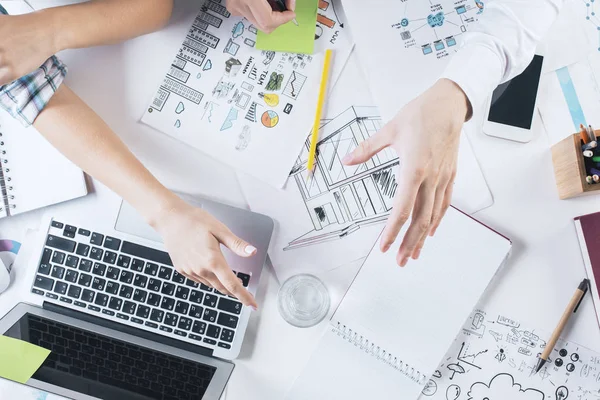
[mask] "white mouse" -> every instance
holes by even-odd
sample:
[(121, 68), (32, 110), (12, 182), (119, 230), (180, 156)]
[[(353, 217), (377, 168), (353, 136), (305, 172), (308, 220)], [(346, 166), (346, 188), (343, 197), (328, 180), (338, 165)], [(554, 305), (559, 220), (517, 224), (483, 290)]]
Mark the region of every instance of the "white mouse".
[(10, 283), (10, 274), (8, 269), (2, 260), (0, 258), (0, 293), (1, 293), (7, 289)]

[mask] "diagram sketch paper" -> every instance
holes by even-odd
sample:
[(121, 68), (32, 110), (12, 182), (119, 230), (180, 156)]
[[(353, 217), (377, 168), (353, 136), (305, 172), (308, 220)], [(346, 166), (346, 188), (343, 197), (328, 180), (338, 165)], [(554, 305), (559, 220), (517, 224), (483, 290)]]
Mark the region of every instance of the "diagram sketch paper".
[(349, 1), (344, 3), (346, 16), (350, 25), (359, 55), (376, 104), (380, 107), (384, 121), (392, 118), (400, 108), (432, 85), (442, 74), (450, 58), (457, 50), (462, 34), (468, 30), (471, 25), (477, 22), (479, 16), (485, 9), (485, 2), (478, 0), (442, 0), (436, 1), (408, 0), (391, 2), (387, 0), (373, 0), (369, 1)]
[(594, 400), (600, 399), (600, 354), (577, 344), (560, 339), (546, 364), (538, 374), (530, 374), (536, 365), (538, 356), (546, 346), (545, 338), (549, 337), (549, 333), (535, 330), (511, 318), (510, 315), (479, 309), (472, 313), (458, 336), (434, 374), (425, 385), (420, 400)]
[(600, 52), (593, 52), (586, 58), (579, 62), (544, 75), (541, 80), (538, 107), (545, 127), (551, 140), (551, 144), (555, 144), (566, 137), (578, 132), (580, 124), (591, 125), (597, 129), (600, 125)]
[[(400, 162), (392, 149), (383, 150), (367, 163), (352, 167), (343, 166), (340, 160), (361, 142), (376, 133), (383, 125), (378, 108), (374, 106), (355, 54), (353, 53), (330, 96), (317, 147), (316, 167), (313, 177), (308, 179), (306, 167), (310, 142), (310, 131), (305, 133), (305, 143), (297, 159), (285, 189), (279, 190), (247, 175), (240, 175), (240, 182), (247, 201), (252, 210), (268, 215), (275, 220), (275, 231), (270, 245), (269, 254), (278, 278), (282, 280), (298, 272), (316, 272), (334, 268), (366, 256), (383, 227), (391, 208), (396, 191), (396, 182), (394, 172)], [(458, 169), (452, 204), (468, 213), (473, 213), (492, 204), (492, 197), (468, 141), (463, 139), (460, 149)]]
[(322, 27), (319, 36), (315, 35), (316, 54), (308, 55), (255, 50), (257, 28), (243, 18), (231, 16), (224, 3), (217, 0), (205, 0), (180, 47), (174, 55), (172, 63), (142, 119), (143, 122), (233, 167), (246, 172), (274, 186), (283, 187), (314, 116), (314, 107), (321, 73), (324, 48), (334, 49), (335, 59), (332, 74), (333, 80), (340, 72), (352, 47), (347, 30), (340, 27), (329, 1), (321, 1), (319, 12), (331, 19), (332, 25)]
[(573, 0), (565, 2), (557, 19), (542, 42), (541, 47), (544, 57), (543, 72), (550, 72), (583, 60), (591, 53), (600, 52), (600, 5), (597, 1), (587, 0)]
[(334, 314), (321, 342), (288, 395), (289, 400), (319, 399), (338, 400), (348, 399), (415, 400), (434, 371), (493, 277), (505, 261), (511, 246), (510, 241), (455, 209), (450, 208), (438, 234), (429, 240), (432, 251), (424, 253), (407, 268), (397, 268), (395, 252), (381, 253), (377, 245), (371, 252)]

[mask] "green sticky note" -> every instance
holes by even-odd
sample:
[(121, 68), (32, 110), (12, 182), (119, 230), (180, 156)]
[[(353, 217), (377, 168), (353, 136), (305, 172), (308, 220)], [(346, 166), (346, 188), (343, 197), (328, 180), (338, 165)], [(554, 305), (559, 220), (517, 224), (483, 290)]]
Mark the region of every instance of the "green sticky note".
[(51, 351), (24, 341), (1, 335), (0, 336), (0, 377), (15, 381), (22, 384), (26, 383), (39, 368), (48, 356)]
[(267, 50), (282, 52), (312, 54), (314, 51), (314, 46), (317, 14), (318, 0), (297, 0), (295, 12), (296, 16), (297, 25), (292, 21), (280, 26), (269, 34), (259, 31), (257, 35), (256, 49)]

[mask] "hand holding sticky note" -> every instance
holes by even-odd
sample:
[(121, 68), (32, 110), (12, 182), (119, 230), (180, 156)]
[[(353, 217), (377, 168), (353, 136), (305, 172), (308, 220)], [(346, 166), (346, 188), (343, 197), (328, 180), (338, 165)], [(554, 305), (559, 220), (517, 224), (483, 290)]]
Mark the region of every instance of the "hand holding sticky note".
[(314, 52), (314, 46), (318, 4), (318, 0), (297, 0), (295, 9), (296, 17), (296, 24), (292, 21), (278, 27), (273, 32), (269, 34), (259, 31), (257, 35), (256, 49), (284, 52), (311, 54)]
[(6, 336), (0, 335), (0, 377), (15, 381), (21, 383), (26, 383), (39, 368), (50, 354), (50, 350), (31, 344), (27, 342)]

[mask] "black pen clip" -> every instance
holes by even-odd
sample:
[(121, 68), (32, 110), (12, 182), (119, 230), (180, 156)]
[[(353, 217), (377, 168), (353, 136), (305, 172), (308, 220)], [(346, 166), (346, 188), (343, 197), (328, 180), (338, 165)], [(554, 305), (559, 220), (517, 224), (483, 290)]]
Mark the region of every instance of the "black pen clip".
[(590, 283), (589, 279), (584, 279), (581, 284), (580, 283), (579, 289), (583, 291), (583, 294), (580, 299), (578, 303), (573, 312), (574, 313), (576, 313), (583, 300), (589, 289), (589, 285)]

